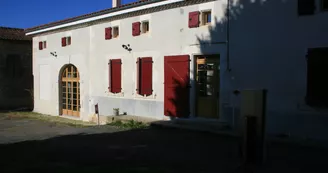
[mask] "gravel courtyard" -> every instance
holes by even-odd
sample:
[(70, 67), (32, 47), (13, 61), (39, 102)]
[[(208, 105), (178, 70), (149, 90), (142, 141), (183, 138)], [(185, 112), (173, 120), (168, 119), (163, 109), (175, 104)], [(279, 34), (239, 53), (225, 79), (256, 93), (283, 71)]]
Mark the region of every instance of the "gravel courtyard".
[[(13, 172), (77, 172), (81, 173), (92, 172), (106, 172), (115, 173), (138, 172), (142, 173), (181, 172), (209, 173), (238, 172), (239, 159), (238, 150), (238, 143), (236, 138), (205, 133), (190, 132), (182, 130), (158, 128), (151, 127), (144, 129), (122, 129), (115, 127), (107, 126), (103, 127), (89, 126), (85, 126), (78, 127), (26, 118), (11, 119), (0, 117), (0, 172), (6, 173)], [(270, 143), (268, 146), (268, 158), (265, 167), (257, 172), (307, 172), (311, 173), (320, 172), (328, 172), (328, 168), (325, 165), (328, 159), (328, 149), (304, 147), (280, 143)]]

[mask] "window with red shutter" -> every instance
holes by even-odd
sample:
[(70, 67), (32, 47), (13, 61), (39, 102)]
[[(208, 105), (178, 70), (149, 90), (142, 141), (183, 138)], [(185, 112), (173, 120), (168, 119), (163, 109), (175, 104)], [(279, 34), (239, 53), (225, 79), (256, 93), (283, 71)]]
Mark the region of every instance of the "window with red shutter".
[(43, 48), (43, 42), (39, 42), (39, 50), (42, 50)]
[(298, 0), (298, 15), (300, 16), (309, 15), (313, 15), (315, 11), (315, 0)]
[(138, 94), (147, 96), (151, 95), (153, 91), (152, 86), (152, 70), (153, 62), (151, 57), (145, 57), (139, 59), (137, 65), (138, 75), (137, 82)]
[(121, 63), (121, 59), (112, 59), (111, 61), (110, 59), (109, 71), (110, 69), (109, 76), (109, 88), (110, 92), (115, 93), (120, 93), (122, 89), (121, 86)]
[(199, 25), (199, 16), (200, 12), (198, 11), (193, 11), (195, 12), (190, 12), (189, 15), (188, 24), (189, 28), (191, 28), (198, 27)]
[(65, 47), (66, 45), (66, 37), (63, 37), (62, 40), (62, 47)]
[(134, 22), (133, 24), (132, 22), (132, 34), (133, 36), (137, 36), (140, 35), (140, 24), (142, 23), (138, 22)]
[(112, 38), (112, 28), (110, 27), (106, 28), (105, 29), (105, 40), (108, 40)]
[(43, 41), (43, 48), (47, 48), (47, 44), (46, 41)]

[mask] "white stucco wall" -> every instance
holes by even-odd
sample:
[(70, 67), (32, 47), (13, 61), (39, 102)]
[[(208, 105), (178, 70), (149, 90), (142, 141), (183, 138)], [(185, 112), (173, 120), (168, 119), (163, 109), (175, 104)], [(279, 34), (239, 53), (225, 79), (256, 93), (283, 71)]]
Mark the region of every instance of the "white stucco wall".
[[(55, 115), (59, 115), (58, 84), (59, 71), (65, 64), (72, 63), (80, 70), (81, 78), (81, 119), (87, 120), (89, 115), (94, 112), (94, 104), (98, 103), (101, 115), (112, 115), (112, 108), (120, 108), (120, 111), (128, 114), (163, 119), (164, 105), (164, 56), (189, 54), (191, 58), (191, 77), (192, 91), (194, 90), (193, 73), (193, 55), (204, 54), (220, 54), (221, 71), (220, 84), (220, 117), (226, 121), (231, 121), (231, 108), (235, 103), (237, 115), (240, 104), (240, 97), (234, 98), (232, 91), (236, 89), (268, 89), (268, 133), (289, 133), (300, 136), (309, 136), (323, 139), (328, 128), (327, 110), (316, 111), (307, 107), (304, 103), (306, 88), (306, 65), (305, 56), (307, 48), (328, 46), (328, 25), (326, 21), (328, 13), (319, 12), (311, 16), (297, 16), (297, 0), (233, 0), (232, 17), (230, 24), (230, 63), (231, 71), (227, 72), (227, 58), (226, 43), (220, 43), (226, 41), (226, 21), (223, 20), (226, 1), (218, 0), (217, 1), (177, 8), (90, 26), (65, 32), (54, 33), (34, 37), (33, 44), (35, 95), (35, 111)], [(136, 61), (138, 57), (153, 57), (153, 95), (146, 98), (141, 97), (136, 94)], [(122, 58), (122, 93), (114, 95), (108, 92), (108, 61), (112, 59)], [(196, 28), (188, 28), (188, 13), (192, 11), (212, 9), (212, 27), (204, 26)], [(48, 100), (40, 99), (39, 94), (40, 89), (39, 68), (41, 64), (50, 64), (51, 95)], [(150, 33), (134, 37), (132, 35), (132, 23), (144, 20), (150, 20)], [(104, 27), (119, 26), (120, 30), (120, 37), (109, 40), (104, 40)], [(72, 45), (62, 48), (60, 38), (66, 35), (72, 35)], [(47, 40), (48, 48), (42, 51), (38, 50), (38, 40)], [(132, 51), (128, 52), (122, 48), (122, 44), (130, 44)], [(191, 115), (194, 116), (193, 101), (194, 95), (191, 91)], [(57, 51), (58, 58), (50, 56), (51, 51)], [(217, 43), (195, 45), (199, 43)]]

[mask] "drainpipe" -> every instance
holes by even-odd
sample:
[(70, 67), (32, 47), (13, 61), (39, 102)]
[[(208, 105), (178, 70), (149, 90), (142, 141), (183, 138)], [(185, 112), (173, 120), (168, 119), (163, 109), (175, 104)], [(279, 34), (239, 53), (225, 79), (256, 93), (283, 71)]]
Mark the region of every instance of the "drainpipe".
[(227, 38), (227, 47), (226, 45), (227, 49), (227, 71), (229, 72), (231, 71), (230, 62), (230, 1), (232, 0), (227, 0), (227, 28), (226, 26), (227, 31), (226, 34), (227, 32), (226, 40)]

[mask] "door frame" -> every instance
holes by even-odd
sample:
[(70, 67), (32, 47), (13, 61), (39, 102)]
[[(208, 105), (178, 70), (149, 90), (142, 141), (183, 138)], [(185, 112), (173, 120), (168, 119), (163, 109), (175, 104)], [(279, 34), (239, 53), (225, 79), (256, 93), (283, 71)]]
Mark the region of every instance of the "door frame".
[[(194, 118), (204, 118), (197, 115), (197, 102), (198, 104), (197, 89), (196, 79), (197, 71), (197, 57), (202, 56), (218, 56), (219, 58), (219, 64), (221, 67), (221, 60), (222, 54), (218, 53), (203, 54), (199, 53), (201, 54), (192, 54), (192, 65), (193, 69), (191, 71), (192, 75), (192, 79), (189, 81), (192, 81), (192, 88), (190, 91), (191, 105), (193, 105), (192, 111), (193, 113), (191, 117)], [(217, 119), (214, 119), (212, 120), (216, 120), (220, 119), (221, 111), (221, 105), (220, 107), (221, 100), (221, 96), (220, 98), (221, 92), (221, 81), (220, 81), (222, 72), (221, 74), (220, 72), (219, 84), (219, 88), (218, 93), (219, 91), (219, 96), (217, 100), (217, 108), (219, 109), (217, 112)], [(205, 118), (210, 120), (213, 118)]]
[[(62, 91), (62, 76), (65, 69), (70, 66), (74, 66), (77, 70), (78, 74), (78, 81), (79, 85), (80, 85), (78, 90), (80, 90), (81, 86), (80, 79), (81, 81), (80, 73), (79, 69), (73, 64), (66, 64), (62, 66), (59, 72), (58, 81), (58, 105), (59, 103), (58, 107), (59, 111), (58, 110), (59, 116), (68, 116), (72, 117), (81, 118), (81, 112), (80, 108), (78, 108), (80, 110), (76, 111), (78, 112), (78, 116), (68, 115), (63, 114)], [(77, 93), (80, 97), (78, 101), (78, 104), (81, 108), (81, 90), (80, 93)]]

